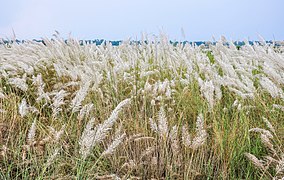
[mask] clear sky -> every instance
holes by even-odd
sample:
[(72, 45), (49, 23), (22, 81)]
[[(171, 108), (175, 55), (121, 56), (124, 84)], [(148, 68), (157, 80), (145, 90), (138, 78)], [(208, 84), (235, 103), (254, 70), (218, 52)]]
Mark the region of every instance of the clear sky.
[[(231, 40), (241, 40), (248, 38), (256, 41), (259, 34), (267, 40), (284, 40), (284, 0), (138, 0), (42, 0), (0, 0), (1, 9), (0, 14), (0, 38), (11, 38), (14, 29), (17, 39), (28, 39), (46, 37), (51, 37), (55, 30), (59, 31), (63, 37), (68, 37), (69, 33), (74, 37), (78, 39), (96, 39), (119, 40), (130, 38), (135, 39), (139, 39), (142, 33), (159, 35), (160, 30), (165, 33), (173, 40), (188, 40), (192, 41), (203, 40), (212, 40), (213, 35), (217, 40), (222, 34)], [(185, 36), (184, 37), (181, 29), (183, 29)]]

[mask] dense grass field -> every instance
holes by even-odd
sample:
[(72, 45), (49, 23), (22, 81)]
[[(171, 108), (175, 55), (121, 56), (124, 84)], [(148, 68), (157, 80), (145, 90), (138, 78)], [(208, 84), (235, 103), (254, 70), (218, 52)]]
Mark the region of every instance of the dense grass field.
[(81, 45), (75, 39), (68, 39), (67, 43), (58, 36), (54, 41), (44, 39), (45, 44), (34, 42), (27, 42), (23, 44), (0, 44), (0, 179), (284, 179), (284, 48), (262, 43), (251, 45), (247, 44), (239, 48), (222, 38), (216, 45), (198, 46), (188, 44), (172, 46), (164, 35), (157, 39), (147, 37), (148, 43), (137, 44), (124, 41), (120, 46), (113, 46), (109, 43), (102, 45)]

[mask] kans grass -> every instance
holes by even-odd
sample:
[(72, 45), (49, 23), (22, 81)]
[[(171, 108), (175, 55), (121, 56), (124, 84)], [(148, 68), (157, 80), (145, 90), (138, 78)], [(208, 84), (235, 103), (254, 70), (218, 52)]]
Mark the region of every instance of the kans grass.
[(158, 39), (146, 37), (139, 45), (126, 40), (120, 46), (113, 46), (107, 42), (102, 45), (81, 45), (75, 39), (68, 39), (67, 43), (58, 36), (53, 40), (44, 39), (45, 44), (35, 42), (0, 44), (0, 179), (7, 179), (281, 179), (284, 175), (284, 91), (284, 48), (261, 42), (251, 45), (247, 43), (239, 48), (223, 38), (214, 45), (210, 44), (206, 47), (187, 44), (170, 44), (164, 35)]

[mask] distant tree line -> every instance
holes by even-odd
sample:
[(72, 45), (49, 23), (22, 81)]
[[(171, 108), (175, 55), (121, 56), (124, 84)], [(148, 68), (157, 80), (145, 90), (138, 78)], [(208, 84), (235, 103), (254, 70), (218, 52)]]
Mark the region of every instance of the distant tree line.
[[(101, 45), (105, 44), (110, 43), (114, 46), (118, 46), (119, 45), (123, 42), (122, 40), (114, 41), (107, 41), (103, 39), (97, 39), (93, 40), (79, 40), (80, 45), (84, 45), (91, 44)], [(215, 46), (216, 42), (206, 41), (196, 41), (192, 42), (188, 41), (172, 41), (168, 41), (175, 46), (180, 45), (178, 44), (186, 45), (184, 44), (196, 45), (198, 46), (203, 45), (207, 48), (210, 44)], [(0, 44), (11, 44), (15, 43), (19, 44), (29, 42), (25, 40), (17, 40), (19, 39), (14, 40), (10, 40), (0, 39)], [(271, 41), (266, 41), (267, 44), (274, 44), (275, 47), (283, 46), (283, 42), (281, 41), (277, 42)], [(245, 42), (244, 41), (236, 41), (232, 43), (239, 49), (241, 46), (245, 45)], [(131, 44), (142, 44), (144, 43), (147, 44), (152, 42), (146, 41), (133, 41), (135, 40), (128, 42)], [(42, 43), (45, 45), (47, 44), (42, 40), (33, 39), (32, 41), (40, 43)], [(252, 45), (256, 43), (261, 45), (260, 41), (249, 41), (249, 44)], [(229, 42), (225, 43), (223, 44), (229, 46)], [(65, 40), (66, 43), (68, 43), (68, 40)], [(51, 39), (52, 42), (55, 39)]]

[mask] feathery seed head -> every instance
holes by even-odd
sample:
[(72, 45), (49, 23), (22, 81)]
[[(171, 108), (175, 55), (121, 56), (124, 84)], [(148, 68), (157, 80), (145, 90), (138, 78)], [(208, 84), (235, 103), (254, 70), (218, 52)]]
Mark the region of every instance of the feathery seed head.
[(31, 126), (28, 132), (27, 140), (28, 144), (30, 144), (31, 145), (35, 140), (36, 124), (36, 119), (34, 119), (34, 121)]

